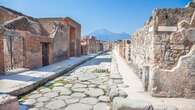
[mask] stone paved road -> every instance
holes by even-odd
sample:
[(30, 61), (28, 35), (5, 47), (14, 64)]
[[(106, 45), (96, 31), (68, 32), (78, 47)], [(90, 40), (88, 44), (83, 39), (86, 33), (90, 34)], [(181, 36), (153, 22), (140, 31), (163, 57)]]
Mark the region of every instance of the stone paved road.
[(80, 66), (74, 70), (68, 75), (67, 74), (47, 83), (47, 84), (30, 93), (20, 99), (20, 103), (26, 105), (31, 109), (28, 110), (110, 110), (110, 100), (108, 96), (108, 84), (110, 68), (111, 60), (111, 55), (109, 54), (103, 54), (91, 60)]

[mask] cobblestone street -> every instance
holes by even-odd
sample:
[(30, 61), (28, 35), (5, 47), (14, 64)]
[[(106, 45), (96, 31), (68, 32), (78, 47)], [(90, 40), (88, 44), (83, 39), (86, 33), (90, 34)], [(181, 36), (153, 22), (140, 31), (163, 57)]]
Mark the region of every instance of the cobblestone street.
[(109, 110), (110, 108), (110, 99), (108, 95), (108, 85), (110, 69), (111, 59), (111, 55), (109, 54), (103, 54), (81, 65), (72, 71), (54, 80), (47, 83), (43, 86), (32, 92), (20, 98), (20, 103), (29, 107), (30, 109), (28, 110), (83, 110)]

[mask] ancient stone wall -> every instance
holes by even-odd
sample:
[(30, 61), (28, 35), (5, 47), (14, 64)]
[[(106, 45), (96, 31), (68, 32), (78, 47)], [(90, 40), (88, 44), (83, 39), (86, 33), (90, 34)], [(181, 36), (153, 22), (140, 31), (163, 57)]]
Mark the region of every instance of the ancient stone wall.
[(3, 49), (4, 50), (3, 44), (4, 46), (3, 41), (2, 37), (3, 37), (2, 33), (0, 33), (0, 73), (3, 73), (4, 71), (4, 54), (2, 53), (4, 53)]
[(135, 63), (135, 65), (139, 71), (138, 74), (138, 76), (141, 78), (142, 77), (143, 67), (147, 65), (151, 65), (153, 61), (154, 57), (153, 48), (153, 32), (149, 32), (148, 29), (149, 31), (149, 26), (146, 26), (139, 31), (134, 34), (133, 35), (131, 41), (131, 60), (134, 65)]
[[(81, 47), (80, 43), (81, 37), (81, 25), (72, 19), (68, 17), (67, 17), (63, 20), (64, 24), (67, 24), (70, 28), (69, 27), (70, 31), (69, 30), (70, 34), (69, 32), (70, 37), (72, 36), (70, 35), (74, 35), (74, 38), (72, 38), (74, 41), (74, 46), (75, 56), (80, 56), (81, 52)], [(74, 33), (72, 34), (71, 34), (71, 28), (74, 29)], [(69, 39), (71, 40), (71, 38)]]
[(83, 39), (83, 40), (86, 44), (85, 43), (86, 47), (86, 53), (89, 54), (96, 53), (97, 51), (98, 46), (97, 48), (97, 42), (95, 36), (85, 36)]
[[(29, 33), (31, 32), (22, 31), (18, 31), (23, 38), (24, 39), (23, 46), (21, 49), (23, 49), (24, 53), (23, 54), (24, 60), (25, 58), (24, 63), (25, 61), (24, 67), (32, 69), (33, 68), (41, 67), (42, 65), (42, 44), (40, 43), (46, 43), (50, 44), (51, 42), (51, 40), (46, 36), (42, 36), (35, 34)], [(50, 51), (48, 54), (50, 60), (49, 63), (52, 63), (51, 59), (52, 55)]]
[[(190, 52), (191, 48), (194, 43), (193, 41), (195, 29), (193, 27), (193, 18), (194, 20), (193, 14), (195, 10), (192, 8), (178, 8), (176, 9), (156, 9), (153, 15), (145, 25), (142, 29), (135, 33), (131, 41), (131, 57), (132, 61), (140, 70), (138, 74), (142, 80), (146, 90), (151, 91), (154, 96), (162, 96), (171, 97), (184, 96), (188, 96), (192, 95), (192, 82), (194, 82), (194, 78), (188, 74), (190, 70), (191, 72), (191, 68), (185, 64), (179, 66), (178, 62), (180, 58), (186, 55)], [(177, 65), (178, 69), (174, 69)], [(191, 64), (193, 61), (191, 59)]]
[(153, 18), (154, 22), (154, 52), (155, 56), (154, 58), (154, 62), (155, 66), (157, 64), (162, 68), (166, 69), (170, 69), (176, 65), (180, 56), (187, 54), (189, 52), (191, 45), (189, 41), (185, 39), (183, 39), (180, 32), (177, 32), (178, 28), (178, 23), (179, 23), (184, 20), (187, 22), (190, 22), (194, 11), (194, 9), (188, 8), (177, 8), (175, 9), (157, 9), (154, 14)]
[(122, 58), (124, 58), (127, 63), (130, 63), (131, 59), (131, 50), (130, 45), (131, 47), (131, 41), (129, 40), (120, 40), (114, 43), (114, 45), (115, 50), (116, 50)]
[(23, 56), (23, 38), (18, 34), (20, 33), (7, 31), (4, 34), (3, 38), (4, 50), (4, 59), (5, 71), (11, 70), (12, 69), (24, 67), (23, 66), (24, 61)]
[(193, 46), (191, 50), (187, 55), (180, 57), (180, 58), (177, 65), (173, 68), (170, 70), (166, 70), (158, 68), (154, 68), (153, 70), (152, 77), (153, 77), (151, 81), (152, 87), (152, 95), (155, 96), (181, 97), (195, 98), (195, 93), (194, 95), (195, 87), (195, 50), (195, 46)]

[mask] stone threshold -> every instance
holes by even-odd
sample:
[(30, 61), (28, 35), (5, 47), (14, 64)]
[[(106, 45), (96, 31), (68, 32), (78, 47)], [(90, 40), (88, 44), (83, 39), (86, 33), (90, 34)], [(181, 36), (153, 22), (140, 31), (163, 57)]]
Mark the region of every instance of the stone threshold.
[(9, 94), (15, 96), (19, 96), (27, 93), (34, 90), (38, 87), (46, 83), (47, 82), (52, 80), (59, 76), (63, 75), (72, 70), (76, 67), (84, 63), (89, 60), (90, 60), (99, 55), (103, 53), (104, 52), (100, 52), (96, 54), (92, 54), (79, 57), (72, 57), (63, 61), (53, 64), (43, 67), (36, 69), (23, 72), (11, 75), (0, 76), (0, 94)]

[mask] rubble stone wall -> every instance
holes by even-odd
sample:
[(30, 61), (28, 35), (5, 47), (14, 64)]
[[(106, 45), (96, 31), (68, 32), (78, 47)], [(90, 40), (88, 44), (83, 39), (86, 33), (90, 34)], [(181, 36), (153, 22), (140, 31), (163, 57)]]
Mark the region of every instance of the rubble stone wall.
[[(190, 75), (190, 71), (194, 70), (188, 65), (194, 62), (192, 59), (188, 61), (185, 57), (182, 61), (178, 60), (189, 54), (190, 51), (193, 51), (192, 47), (195, 43), (188, 37), (194, 38), (194, 33), (195, 31), (192, 20), (194, 19), (194, 8), (178, 8), (174, 9), (156, 9), (153, 15), (141, 30), (140, 30), (134, 34), (131, 43), (131, 55), (132, 63), (136, 65), (140, 70), (138, 74), (142, 80), (146, 91), (148, 90), (155, 96), (176, 97), (180, 96), (185, 97), (193, 95), (193, 91), (195, 79), (194, 76)], [(190, 57), (194, 56), (192, 53)]]
[(154, 60), (153, 45), (153, 38), (154, 40), (153, 32), (148, 32), (149, 28), (150, 27), (146, 26), (145, 27), (141, 29), (141, 30), (137, 32), (132, 36), (131, 43), (131, 60), (133, 64), (135, 64), (136, 67), (137, 65), (137, 69), (140, 69), (140, 72), (138, 72), (138, 76), (141, 77), (142, 77), (142, 75), (141, 68), (142, 70), (143, 66), (147, 65), (151, 65), (152, 64)]
[[(178, 27), (178, 23), (184, 20), (190, 23), (194, 10), (195, 9), (187, 8), (178, 8), (174, 9), (157, 9), (153, 16), (154, 24), (154, 55), (155, 53), (154, 60), (154, 64), (160, 66), (160, 68), (169, 69), (173, 68), (177, 63), (180, 56), (186, 55), (189, 51), (191, 47), (192, 44), (187, 40), (183, 38), (182, 37), (180, 32), (178, 32)], [(175, 31), (171, 31), (170, 28), (171, 27), (175, 27), (177, 30)], [(167, 29), (162, 30), (158, 29), (162, 26), (165, 26), (163, 27), (168, 29), (166, 30)]]

